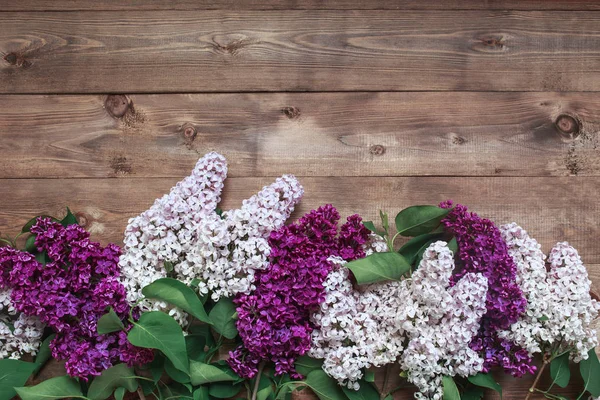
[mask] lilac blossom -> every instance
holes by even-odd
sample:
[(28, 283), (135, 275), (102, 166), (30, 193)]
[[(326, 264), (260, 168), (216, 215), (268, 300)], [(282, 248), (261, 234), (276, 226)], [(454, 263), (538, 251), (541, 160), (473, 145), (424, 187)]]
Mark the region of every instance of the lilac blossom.
[(333, 266), (329, 257), (336, 256), (348, 261), (365, 256), (364, 245), (369, 237), (369, 231), (362, 225), (360, 217), (356, 215), (349, 217), (338, 233), (339, 214), (333, 206), (326, 205), (305, 215), (296, 223), (272, 232), (269, 238), (270, 253), (268, 269), (256, 272), (256, 289), (249, 294), (238, 295), (236, 300), (238, 316), (237, 327), (244, 344), (231, 353), (228, 362), (235, 372), (246, 378), (252, 378), (256, 373), (260, 362), (274, 362), (276, 375), (287, 373), (296, 378), (301, 376), (295, 371), (294, 364), (297, 357), (308, 352), (311, 345), (311, 335), (315, 327), (309, 318), (325, 299), (324, 283)]
[(0, 248), (1, 287), (11, 289), (11, 301), (15, 309), (25, 315), (37, 318), (57, 333), (50, 345), (53, 358), (66, 361), (66, 368), (69, 375), (87, 380), (91, 376), (100, 375), (102, 371), (119, 362), (125, 362), (130, 366), (147, 363), (152, 360), (153, 354), (150, 350), (137, 348), (126, 342), (126, 332), (118, 332), (101, 335), (97, 333), (97, 321), (109, 308), (113, 309), (122, 321), (126, 321), (130, 311), (124, 286), (119, 283), (119, 270), (118, 263), (120, 248), (113, 244), (103, 247), (97, 243), (90, 241), (88, 232), (76, 225), (63, 226), (49, 218), (39, 218), (31, 228), (31, 233), (36, 235), (35, 245), (41, 254), (47, 254), (45, 262), (38, 261), (32, 254), (7, 247)]
[[(447, 231), (454, 235), (458, 244), (458, 257), (461, 268), (453, 277), (454, 283), (467, 273), (479, 272), (488, 279), (487, 312), (483, 318), (480, 331), (471, 344), (472, 349), (484, 355), (484, 371), (488, 372), (493, 366), (500, 366), (516, 377), (529, 373), (534, 373), (536, 369), (526, 349), (498, 336), (498, 332), (507, 329), (518, 320), (527, 307), (527, 302), (516, 281), (517, 269), (499, 229), (488, 219), (480, 218), (477, 214), (468, 212), (466, 207), (459, 204), (454, 207), (442, 221)], [(447, 208), (452, 207), (452, 202), (443, 202), (440, 207)]]

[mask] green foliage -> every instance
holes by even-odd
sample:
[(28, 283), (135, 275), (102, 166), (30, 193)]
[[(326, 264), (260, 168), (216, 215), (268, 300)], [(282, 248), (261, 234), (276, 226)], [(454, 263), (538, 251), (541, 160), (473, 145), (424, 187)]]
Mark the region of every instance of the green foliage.
[(163, 278), (155, 281), (142, 289), (142, 294), (148, 298), (161, 300), (178, 307), (192, 315), (201, 321), (210, 324), (211, 322), (205, 311), (202, 303), (193, 289), (178, 280), (170, 278)]
[(346, 396), (336, 381), (331, 378), (322, 370), (314, 370), (308, 374), (303, 383), (310, 387), (320, 400), (345, 400)]
[(105, 334), (120, 331), (124, 329), (124, 326), (121, 320), (115, 312), (111, 306), (109, 311), (101, 317), (98, 321), (97, 326), (97, 330), (98, 334)]
[(586, 391), (590, 393), (592, 397), (596, 397), (600, 396), (600, 363), (593, 347), (588, 353), (588, 359), (580, 361), (580, 372), (584, 382), (584, 392)]
[(364, 258), (352, 261), (346, 265), (352, 272), (358, 284), (365, 284), (393, 280), (398, 280), (411, 269), (410, 265), (403, 256), (395, 252), (387, 252), (383, 253), (374, 253)]
[(564, 388), (568, 385), (570, 378), (569, 357), (569, 353), (567, 352), (558, 357), (553, 359), (550, 365), (550, 374), (552, 379), (555, 384), (563, 388)]
[(417, 267), (424, 252), (430, 244), (442, 238), (443, 234), (433, 234), (427, 233), (415, 237), (409, 240), (406, 244), (402, 246), (398, 252), (403, 256), (404, 256), (409, 265), (413, 265), (416, 263)]
[(231, 299), (223, 297), (214, 305), (209, 314), (209, 317), (212, 322), (214, 330), (228, 339), (234, 339), (238, 334), (235, 322), (236, 312), (236, 307)]
[(123, 400), (126, 388), (120, 387), (115, 390), (114, 395), (115, 400)]
[(417, 236), (432, 232), (436, 228), (440, 225), (441, 220), (448, 214), (449, 209), (443, 209), (436, 206), (423, 205), (419, 206), (411, 206), (399, 212), (395, 219), (396, 228), (398, 233), (403, 236)]
[(471, 386), (465, 390), (461, 395), (461, 400), (480, 400), (484, 397), (484, 392), (483, 388), (476, 386)]
[(51, 351), (49, 347), (50, 342), (53, 340), (56, 335), (52, 334), (46, 338), (42, 343), (38, 351), (38, 353), (35, 360), (36, 367), (32, 374), (36, 374), (40, 370), (51, 357)]
[(127, 336), (130, 343), (138, 347), (147, 348), (158, 349), (172, 362), (174, 367), (186, 373), (190, 373), (189, 362), (186, 351), (186, 345), (182, 330), (178, 323), (170, 316), (162, 312), (152, 311), (141, 315), (139, 321), (133, 323), (134, 327), (130, 331)]
[(373, 383), (375, 380), (375, 375), (374, 371), (370, 370), (366, 370), (364, 376), (364, 380), (367, 382)]
[(233, 397), (239, 393), (243, 386), (242, 384), (236, 384), (220, 382), (209, 384), (208, 389), (208, 393), (213, 397), (223, 399), (228, 399)]
[(79, 382), (72, 378), (67, 376), (61, 376), (46, 380), (35, 386), (23, 387), (16, 387), (15, 389), (21, 400), (50, 400), (68, 398), (80, 398), (84, 399)]
[(201, 386), (193, 392), (193, 399), (196, 400), (208, 400), (210, 399), (209, 395), (209, 391), (208, 387), (204, 386)]
[(70, 225), (77, 225), (78, 221), (75, 215), (74, 214), (73, 215), (71, 211), (67, 206), (67, 215), (61, 220), (60, 221), (61, 224), (66, 227)]
[(350, 389), (345, 386), (341, 387), (346, 396), (350, 400), (368, 400), (377, 399), (380, 397), (377, 391), (372, 384), (363, 380), (359, 382), (360, 386), (359, 390), (357, 391)]
[(88, 389), (87, 397), (91, 400), (105, 400), (118, 388), (122, 388), (126, 389), (130, 392), (134, 392), (137, 388), (138, 384), (134, 370), (128, 367), (124, 364), (118, 364), (102, 372), (102, 374), (94, 379)]
[(386, 233), (387, 232), (377, 229), (372, 221), (363, 221), (363, 225), (370, 231), (380, 236), (384, 236)]
[(192, 360), (190, 363), (190, 373), (191, 381), (192, 385), (196, 386), (208, 383), (217, 382), (230, 382), (235, 381), (235, 378), (231, 376), (216, 366)]
[(322, 370), (323, 360), (319, 359), (315, 359), (305, 355), (302, 356), (298, 357), (295, 363), (295, 367), (296, 371), (302, 375), (307, 376), (311, 372), (315, 370)]
[(490, 374), (486, 373), (481, 373), (481, 372), (473, 376), (468, 377), (469, 382), (477, 386), (491, 389), (499, 393), (502, 398), (502, 389), (500, 385), (494, 379)]
[(186, 383), (190, 383), (191, 380), (188, 374), (175, 368), (170, 360), (166, 359), (164, 362), (164, 370), (170, 378), (176, 382), (184, 384)]
[(37, 368), (37, 364), (18, 360), (6, 359), (0, 359), (0, 400), (9, 400), (17, 394), (13, 388), (21, 386), (25, 384), (29, 377)]
[(443, 386), (443, 400), (459, 400), (461, 399), (459, 391), (457, 386), (452, 377), (444, 376), (442, 380)]

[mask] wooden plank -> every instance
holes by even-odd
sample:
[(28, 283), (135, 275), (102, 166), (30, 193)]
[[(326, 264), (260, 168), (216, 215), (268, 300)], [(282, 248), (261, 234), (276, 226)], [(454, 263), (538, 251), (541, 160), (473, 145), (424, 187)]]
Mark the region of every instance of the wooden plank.
[[(393, 215), (406, 206), (417, 204), (435, 204), (449, 198), (468, 206), (474, 211), (499, 223), (516, 221), (528, 230), (547, 250), (558, 241), (567, 240), (578, 249), (585, 263), (600, 264), (600, 244), (597, 239), (600, 235), (600, 204), (596, 200), (600, 195), (600, 178), (596, 177), (533, 177), (459, 178), (422, 177), (383, 177), (377, 178), (357, 177), (301, 178), (306, 191), (305, 197), (296, 212), (294, 218), (322, 204), (333, 203), (343, 216), (358, 212), (367, 219), (375, 219), (380, 209)], [(168, 178), (147, 178), (143, 179), (0, 179), (0, 197), (3, 201), (0, 211), (0, 235), (16, 234), (22, 225), (34, 215), (44, 214), (59, 215), (68, 206), (79, 213), (88, 228), (100, 242), (120, 242), (128, 219), (147, 209), (156, 197), (162, 196), (178, 179)], [(246, 198), (270, 182), (273, 178), (229, 178), (226, 183), (222, 208), (236, 208)], [(600, 271), (593, 270), (595, 288), (600, 289)]]
[(230, 162), (230, 176), (275, 176), (284, 172), (302, 176), (412, 176), (425, 175), (464, 176), (561, 176), (573, 174), (600, 176), (600, 153), (598, 133), (600, 129), (600, 97), (587, 93), (450, 93), (288, 93), (98, 96), (50, 96), (28, 95), (0, 96), (0, 178), (59, 177), (177, 177), (186, 173), (200, 155), (212, 150), (222, 151)]
[(276, 91), (433, 91), (570, 91), (600, 91), (600, 41), (600, 13), (548, 11), (386, 11), (293, 10), (289, 11), (177, 11), (122, 13), (116, 12), (0, 13), (0, 93), (203, 92)]
[(23, 0), (18, 2), (6, 0), (2, 6), (1, 11), (110, 11), (175, 10), (211, 10), (215, 9), (258, 10), (286, 10), (309, 9), (350, 10), (366, 10), (377, 9), (397, 10), (401, 9), (408, 10), (508, 10), (600, 10), (600, 4), (595, 0), (554, 0), (550, 1), (528, 0), (456, 0), (434, 1), (406, 0), (337, 0), (333, 1), (313, 0), (197, 0), (174, 0), (167, 2), (160, 0), (105, 0), (101, 1), (87, 0)]

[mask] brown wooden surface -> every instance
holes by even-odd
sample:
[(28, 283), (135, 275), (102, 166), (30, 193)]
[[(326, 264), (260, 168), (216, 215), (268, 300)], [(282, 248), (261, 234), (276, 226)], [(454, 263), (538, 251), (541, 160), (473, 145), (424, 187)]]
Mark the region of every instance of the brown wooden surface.
[[(284, 171), (299, 176), (414, 176), (418, 175), (471, 176), (533, 176), (600, 175), (600, 150), (596, 133), (600, 126), (600, 96), (589, 93), (319, 93), (152, 95), (129, 95), (130, 108), (116, 109), (122, 105), (115, 96), (0, 96), (0, 132), (1, 138), (0, 178), (59, 177), (180, 177), (200, 155), (213, 149), (223, 152), (230, 162), (230, 176), (276, 176)], [(112, 115), (125, 110), (120, 118)]]
[(156, 0), (26, 0), (18, 1), (2, 0), (0, 4), (0, 10), (9, 11), (78, 11), (89, 10), (93, 11), (106, 10), (132, 11), (149, 10), (203, 10), (212, 9), (261, 10), (318, 9), (341, 10), (365, 10), (374, 9), (401, 10), (405, 9), (418, 10), (532, 10), (600, 10), (600, 4), (595, 0), (459, 0), (433, 1), (411, 0), (343, 0), (330, 1), (326, 0), (173, 0), (168, 1)]
[[(344, 216), (356, 212), (374, 220), (379, 209), (395, 212), (411, 204), (434, 204), (449, 197), (500, 223), (518, 221), (548, 250), (556, 241), (567, 240), (577, 247), (588, 267), (595, 291), (600, 291), (600, 96), (600, 78), (600, 2), (592, 0), (458, 0), (436, 1), (398, 0), (20, 0), (0, 0), (0, 234), (15, 234), (31, 216), (43, 213), (60, 214), (68, 204), (98, 241), (120, 243), (127, 219), (140, 213), (190, 171), (199, 156), (214, 149), (228, 156), (229, 174), (222, 207), (233, 208), (281, 173), (296, 173), (307, 193), (293, 218), (323, 203), (334, 203)], [(533, 379), (514, 380), (499, 374), (507, 400), (523, 399)], [(582, 384), (574, 369), (573, 386), (563, 393), (575, 398)], [(55, 363), (40, 374), (41, 378), (61, 373)], [(410, 391), (396, 393), (396, 399), (412, 399)]]
[(115, 12), (20, 12), (0, 13), (0, 93), (34, 93), (179, 92), (412, 90), (543, 91), (600, 91), (600, 13), (577, 11), (454, 11), (369, 10), (365, 11), (324, 10), (253, 11), (208, 11)]

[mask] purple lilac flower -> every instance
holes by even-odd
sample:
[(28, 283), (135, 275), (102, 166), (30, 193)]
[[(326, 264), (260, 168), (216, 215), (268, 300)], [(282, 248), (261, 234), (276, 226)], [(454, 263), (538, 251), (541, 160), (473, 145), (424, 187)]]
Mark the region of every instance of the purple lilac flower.
[[(453, 284), (468, 273), (482, 273), (488, 280), (489, 286), (486, 305), (487, 311), (483, 318), (479, 332), (470, 345), (472, 349), (481, 353), (484, 359), (484, 372), (488, 372), (493, 366), (500, 366), (516, 377), (529, 373), (534, 373), (536, 369), (527, 351), (511, 342), (498, 337), (498, 331), (508, 329), (526, 309), (526, 300), (516, 282), (517, 269), (499, 230), (490, 220), (481, 218), (475, 213), (468, 212), (465, 206), (457, 204), (442, 221), (447, 230), (455, 235), (458, 245), (458, 255), (462, 268), (452, 277)], [(452, 201), (440, 203), (441, 208), (452, 208)]]
[(103, 247), (98, 243), (90, 241), (88, 232), (78, 225), (63, 226), (49, 218), (39, 218), (30, 231), (36, 235), (35, 245), (40, 252), (46, 252), (49, 260), (45, 265), (37, 261), (32, 254), (7, 247), (0, 248), (0, 287), (12, 288), (11, 300), (16, 310), (30, 316), (36, 316), (56, 332), (56, 337), (50, 344), (53, 358), (66, 361), (66, 368), (69, 375), (86, 379), (90, 376), (96, 376), (117, 362), (124, 362), (130, 366), (144, 364), (151, 361), (153, 357), (152, 351), (135, 347), (128, 343), (125, 332), (117, 332), (101, 335), (97, 334), (97, 323), (100, 318), (111, 306), (122, 321), (126, 321), (130, 310), (124, 286), (119, 282), (119, 247), (113, 244)]
[(271, 251), (269, 268), (257, 273), (255, 290), (249, 294), (238, 295), (236, 300), (238, 316), (237, 327), (244, 344), (230, 353), (229, 364), (236, 373), (245, 378), (251, 378), (256, 374), (260, 363), (269, 361), (275, 363), (275, 375), (288, 373), (295, 378), (302, 377), (295, 371), (294, 364), (297, 357), (306, 353), (310, 349), (313, 325), (310, 321), (310, 315), (326, 299), (323, 284), (332, 267), (329, 257), (338, 256), (348, 261), (365, 256), (363, 246), (368, 240), (369, 232), (362, 224), (359, 215), (350, 216), (338, 233), (339, 214), (333, 206), (325, 205), (307, 214), (296, 223), (272, 232), (269, 239)]

